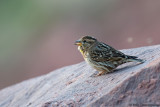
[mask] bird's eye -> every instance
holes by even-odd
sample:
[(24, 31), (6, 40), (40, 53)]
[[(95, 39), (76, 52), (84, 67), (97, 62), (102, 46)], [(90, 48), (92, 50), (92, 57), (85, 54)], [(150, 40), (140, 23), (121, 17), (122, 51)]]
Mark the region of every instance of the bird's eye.
[(82, 41), (85, 43), (86, 43), (86, 40)]

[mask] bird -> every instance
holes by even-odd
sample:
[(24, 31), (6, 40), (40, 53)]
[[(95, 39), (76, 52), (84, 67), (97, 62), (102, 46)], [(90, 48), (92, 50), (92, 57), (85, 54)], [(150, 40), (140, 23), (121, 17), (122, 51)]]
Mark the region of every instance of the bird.
[(95, 76), (100, 76), (114, 71), (119, 65), (129, 62), (139, 62), (140, 64), (145, 62), (146, 61), (142, 59), (138, 59), (138, 57), (137, 56), (133, 56), (127, 55), (118, 50), (117, 50), (110, 46), (102, 42), (100, 42), (95, 38), (91, 36), (84, 36), (79, 39), (80, 40), (75, 41), (75, 45), (79, 46), (78, 47), (78, 49), (82, 55), (85, 61), (92, 67), (98, 71), (98, 74)]

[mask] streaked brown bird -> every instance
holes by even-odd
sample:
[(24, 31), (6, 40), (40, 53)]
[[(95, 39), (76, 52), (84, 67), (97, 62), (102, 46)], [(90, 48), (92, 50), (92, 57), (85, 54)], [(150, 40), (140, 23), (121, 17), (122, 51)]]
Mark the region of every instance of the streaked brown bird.
[(115, 68), (122, 64), (129, 62), (136, 61), (142, 63), (145, 61), (141, 59), (138, 59), (138, 57), (134, 56), (125, 55), (125, 54), (119, 51), (104, 43), (100, 42), (96, 39), (94, 37), (88, 36), (84, 36), (75, 42), (76, 45), (78, 45), (78, 49), (81, 53), (86, 62), (98, 71), (100, 72), (96, 75), (98, 76), (111, 72), (113, 72)]

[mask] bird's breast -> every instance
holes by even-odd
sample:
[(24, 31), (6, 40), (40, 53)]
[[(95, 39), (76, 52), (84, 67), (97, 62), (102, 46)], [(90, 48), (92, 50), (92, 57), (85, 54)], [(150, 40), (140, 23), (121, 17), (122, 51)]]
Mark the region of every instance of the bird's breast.
[(84, 51), (79, 45), (78, 49), (81, 53), (84, 59), (87, 63), (93, 67), (94, 67), (94, 65), (92, 61), (91, 62), (90, 54), (86, 51)]

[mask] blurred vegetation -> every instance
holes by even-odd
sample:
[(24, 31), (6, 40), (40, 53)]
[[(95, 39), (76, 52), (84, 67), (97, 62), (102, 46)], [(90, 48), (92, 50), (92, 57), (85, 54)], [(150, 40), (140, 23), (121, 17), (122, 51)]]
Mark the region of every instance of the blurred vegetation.
[(89, 14), (91, 10), (89, 9), (94, 9), (97, 11), (93, 11), (92, 15), (89, 15), (95, 17), (92, 19), (96, 18), (97, 14), (93, 15), (99, 11), (103, 11), (102, 10), (101, 8), (97, 9), (98, 7), (95, 8), (95, 4), (100, 6), (104, 3), (103, 2), (99, 2), (95, 0), (92, 0), (91, 4), (91, 0), (85, 1), (86, 2), (79, 0), (30, 0), (1, 0), (0, 3), (0, 48), (1, 52), (0, 57), (0, 62), (1, 66), (7, 62), (5, 61), (10, 61), (13, 57), (15, 55), (18, 53), (25, 52), (27, 47), (35, 45), (30, 45), (36, 43), (40, 40), (42, 36), (44, 36), (45, 35), (41, 34), (47, 27), (49, 23), (56, 24), (59, 20), (63, 20), (63, 19), (65, 15), (65, 20), (68, 18), (75, 13), (75, 17), (83, 19), (82, 17), (86, 17), (85, 15), (81, 15), (80, 13), (84, 13)]
[(43, 7), (39, 5), (33, 0), (1, 0), (0, 3), (0, 45), (1, 54), (0, 55), (0, 62), (3, 63), (8, 59), (6, 58), (11, 58), (8, 56), (12, 56), (13, 54), (14, 53), (19, 52), (19, 49), (23, 49), (28, 43), (30, 40), (31, 39), (36, 38), (34, 39), (39, 39), (39, 37), (33, 37), (33, 35), (36, 36), (41, 36), (39, 35), (35, 35), (35, 33), (44, 26), (47, 22), (49, 17), (49, 13), (47, 13), (47, 7), (46, 9), (42, 8)]

